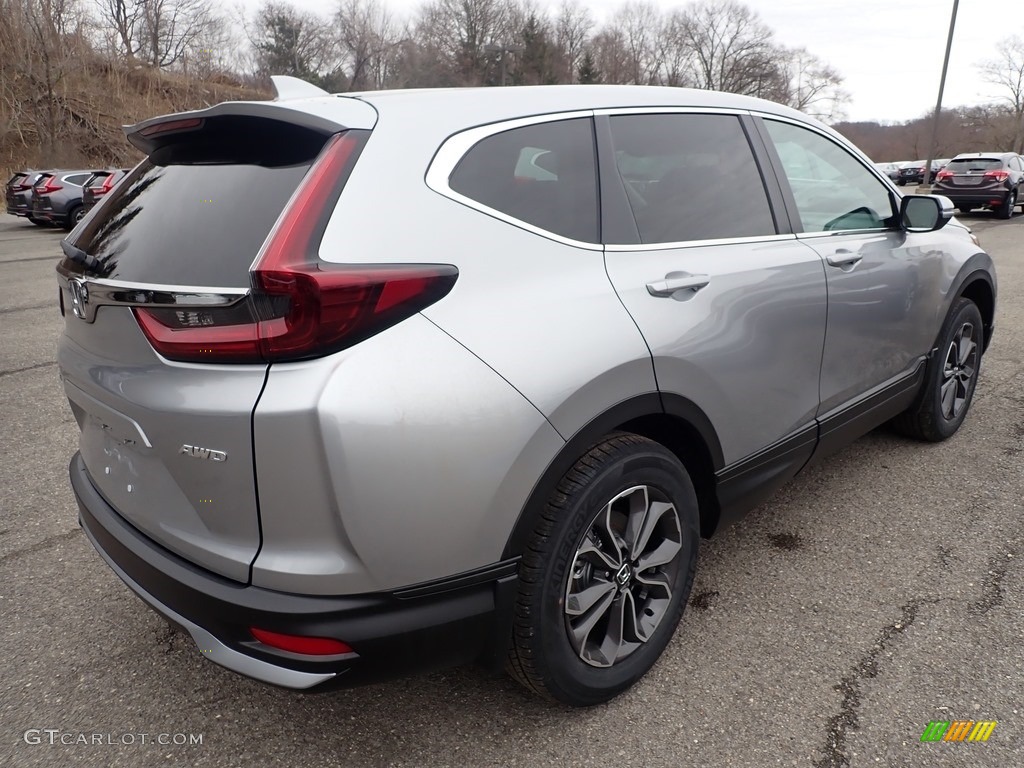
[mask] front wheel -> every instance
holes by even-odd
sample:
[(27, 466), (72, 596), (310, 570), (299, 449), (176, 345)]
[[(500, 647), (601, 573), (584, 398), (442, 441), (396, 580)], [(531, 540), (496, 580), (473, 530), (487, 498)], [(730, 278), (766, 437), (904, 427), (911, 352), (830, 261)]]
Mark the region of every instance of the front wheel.
[(921, 440), (939, 442), (952, 436), (961, 426), (971, 405), (979, 374), (984, 333), (982, 317), (977, 306), (969, 299), (961, 298), (953, 305), (940, 333), (937, 354), (929, 361), (924, 388), (916, 404), (894, 420), (895, 426), (903, 433)]
[(671, 638), (687, 602), (695, 572), (699, 534), (699, 514), (694, 488), (686, 471), (675, 455), (659, 444), (634, 434), (615, 433), (593, 447), (566, 473), (548, 501), (526, 547), (520, 567), (520, 586), (515, 608), (513, 635), (507, 666), (511, 675), (532, 691), (575, 707), (603, 703), (632, 686), (654, 665)]

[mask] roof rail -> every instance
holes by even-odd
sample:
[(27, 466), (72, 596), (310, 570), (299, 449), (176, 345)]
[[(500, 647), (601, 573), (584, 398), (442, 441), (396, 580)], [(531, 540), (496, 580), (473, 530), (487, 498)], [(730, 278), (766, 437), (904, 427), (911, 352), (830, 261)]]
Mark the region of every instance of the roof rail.
[(277, 75), (270, 77), (276, 93), (275, 101), (290, 99), (305, 98), (330, 95), (328, 92), (310, 83), (298, 78), (290, 76)]

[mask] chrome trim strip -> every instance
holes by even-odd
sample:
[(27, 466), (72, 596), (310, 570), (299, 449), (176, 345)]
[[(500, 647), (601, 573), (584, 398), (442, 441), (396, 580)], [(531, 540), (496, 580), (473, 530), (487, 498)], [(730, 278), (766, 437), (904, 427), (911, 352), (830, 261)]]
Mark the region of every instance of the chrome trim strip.
[(593, 109), (560, 113), (551, 113), (504, 121), (475, 127), (452, 135), (438, 149), (425, 174), (425, 182), (430, 189), (454, 201), (530, 232), (563, 244), (592, 251), (603, 251), (601, 243), (589, 243), (565, 237), (525, 222), (458, 193), (449, 186), (449, 179), (456, 166), (470, 149), (481, 140), (495, 134), (530, 125), (581, 118), (591, 118), (594, 114)]
[(630, 252), (670, 250), (701, 247), (740, 244), (750, 244), (764, 242), (773, 242), (797, 240), (797, 235), (787, 233), (775, 235), (710, 239), (664, 243), (636, 244), (610, 244), (605, 246), (606, 252)]
[(333, 678), (337, 673), (313, 673), (297, 671), (277, 666), (265, 661), (248, 656), (226, 646), (209, 632), (178, 614), (152, 596), (122, 570), (102, 549), (87, 528), (83, 526), (83, 530), (94, 547), (108, 565), (128, 587), (156, 611), (183, 628), (190, 634), (203, 656), (226, 668), (245, 676), (278, 686), (299, 690), (307, 689)]
[(73, 294), (72, 285), (76, 285), (83, 296), (80, 302), (74, 302), (77, 317), (87, 322), (93, 322), (98, 307), (106, 305), (176, 307), (190, 308), (203, 307), (229, 307), (245, 299), (250, 294), (250, 289), (200, 286), (186, 286), (140, 283), (109, 279), (78, 277), (59, 264), (56, 269), (61, 287)]
[(593, 114), (597, 116), (633, 115), (640, 114), (644, 115), (651, 114), (689, 114), (693, 113), (704, 114), (724, 114), (737, 115), (750, 114), (750, 109), (723, 107), (678, 106), (659, 106), (653, 105), (644, 107), (623, 107), (594, 109)]
[(860, 229), (853, 229), (799, 233), (796, 237), (800, 240), (804, 240), (821, 239), (840, 236), (846, 237), (859, 234), (876, 235), (891, 233), (899, 231), (894, 228), (882, 228)]

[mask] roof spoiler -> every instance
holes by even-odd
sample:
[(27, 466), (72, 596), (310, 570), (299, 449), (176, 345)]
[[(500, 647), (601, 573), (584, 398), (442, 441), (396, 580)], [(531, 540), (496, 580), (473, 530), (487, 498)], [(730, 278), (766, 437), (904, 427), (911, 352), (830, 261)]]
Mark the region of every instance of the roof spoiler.
[(304, 80), (290, 76), (277, 75), (270, 78), (276, 93), (275, 101), (280, 101), (290, 99), (318, 97), (331, 95), (328, 92)]

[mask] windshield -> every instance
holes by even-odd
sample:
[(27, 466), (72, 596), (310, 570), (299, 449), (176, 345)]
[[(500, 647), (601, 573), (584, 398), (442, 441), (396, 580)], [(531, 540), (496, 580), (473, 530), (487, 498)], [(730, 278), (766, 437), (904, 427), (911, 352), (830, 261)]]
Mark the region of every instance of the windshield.
[(953, 159), (947, 166), (947, 170), (954, 172), (977, 171), (984, 171), (1001, 169), (1003, 166), (1002, 160), (995, 158), (964, 158), (962, 159)]

